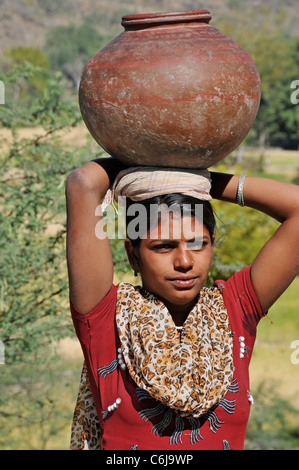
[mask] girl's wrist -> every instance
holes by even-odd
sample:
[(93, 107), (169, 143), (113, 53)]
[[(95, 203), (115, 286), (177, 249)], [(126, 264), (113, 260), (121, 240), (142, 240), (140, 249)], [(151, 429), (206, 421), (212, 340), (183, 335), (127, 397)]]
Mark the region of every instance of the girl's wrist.
[(230, 174), (223, 173), (211, 172), (211, 184), (212, 182), (211, 191), (211, 195), (213, 199), (217, 199), (229, 202), (236, 203), (237, 193), (239, 181), (239, 176)]

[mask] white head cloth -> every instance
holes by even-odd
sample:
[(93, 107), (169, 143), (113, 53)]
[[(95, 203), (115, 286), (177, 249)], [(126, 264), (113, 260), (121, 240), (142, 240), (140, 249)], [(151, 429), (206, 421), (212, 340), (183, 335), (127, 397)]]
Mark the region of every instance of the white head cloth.
[(117, 201), (119, 196), (124, 196), (129, 198), (134, 201), (140, 201), (163, 194), (176, 193), (181, 193), (202, 200), (211, 200), (212, 198), (210, 194), (211, 184), (210, 174), (208, 170), (199, 170), (153, 167), (133, 167), (122, 171), (118, 174), (114, 182), (112, 189), (108, 191), (102, 204), (102, 212), (113, 199)]

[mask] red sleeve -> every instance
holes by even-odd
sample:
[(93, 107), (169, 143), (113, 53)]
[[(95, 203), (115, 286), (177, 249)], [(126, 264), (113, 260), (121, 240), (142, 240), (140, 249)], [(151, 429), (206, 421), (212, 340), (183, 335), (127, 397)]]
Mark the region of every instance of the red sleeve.
[(87, 369), (91, 389), (99, 417), (101, 407), (98, 389), (98, 382), (97, 371), (101, 357), (105, 356), (105, 346), (102, 342), (101, 336), (105, 331), (105, 337), (111, 338), (115, 336), (115, 324), (114, 320), (115, 316), (116, 300), (117, 287), (113, 284), (111, 289), (100, 303), (90, 312), (86, 314), (80, 313), (70, 302), (70, 309), (76, 333), (81, 345)]
[(228, 310), (235, 318), (237, 317), (242, 323), (244, 328), (250, 335), (255, 336), (257, 324), (265, 314), (262, 309), (261, 305), (254, 289), (251, 279), (250, 273), (251, 265), (235, 273), (235, 274), (226, 281), (217, 281), (216, 284), (222, 291), (224, 301)]
[(116, 295), (117, 287), (114, 285), (112, 285), (111, 289), (99, 304), (92, 310), (88, 314), (83, 314), (80, 312), (70, 303), (70, 307), (73, 321), (77, 336), (82, 346), (89, 344), (91, 339), (90, 336), (92, 329), (93, 335), (97, 334), (101, 328), (105, 327), (105, 323), (110, 321), (111, 313), (112, 311), (115, 312), (116, 302)]

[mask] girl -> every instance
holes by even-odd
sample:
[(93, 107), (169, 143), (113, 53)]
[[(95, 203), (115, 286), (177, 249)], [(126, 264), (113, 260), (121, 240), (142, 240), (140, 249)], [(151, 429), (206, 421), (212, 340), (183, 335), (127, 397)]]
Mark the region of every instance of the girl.
[[(255, 340), (256, 327), (259, 321), (297, 275), (299, 263), (299, 187), (268, 179), (186, 170), (181, 176), (163, 169), (136, 169), (126, 171), (112, 158), (90, 162), (73, 171), (67, 181), (66, 189), (68, 224), (67, 248), (71, 309), (76, 332), (82, 346), (86, 366), (83, 370), (80, 397), (76, 410), (72, 438), (72, 448), (79, 448), (82, 442), (91, 449), (119, 450), (170, 449), (176, 450), (223, 449), (242, 449), (252, 398), (250, 394), (248, 368)], [(213, 256), (215, 222), (210, 203), (211, 198), (254, 208), (280, 221), (280, 227), (258, 254), (253, 263), (227, 280), (216, 281), (212, 289), (205, 286)], [(132, 221), (133, 208), (137, 201), (146, 211), (146, 225), (136, 235), (129, 232), (125, 244), (131, 267), (141, 276), (142, 286), (134, 287), (127, 283), (113, 284), (113, 262), (108, 237), (97, 237), (95, 233), (95, 210), (112, 185), (117, 195), (129, 197), (127, 229)], [(163, 207), (173, 207), (179, 209), (163, 217)], [(151, 207), (155, 207), (153, 223)]]

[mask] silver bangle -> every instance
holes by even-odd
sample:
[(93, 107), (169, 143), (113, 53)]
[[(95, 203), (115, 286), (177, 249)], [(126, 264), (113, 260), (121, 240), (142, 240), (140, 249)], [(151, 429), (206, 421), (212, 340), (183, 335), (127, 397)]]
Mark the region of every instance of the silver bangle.
[(239, 206), (244, 207), (245, 204), (244, 199), (243, 190), (244, 186), (244, 182), (247, 175), (241, 175), (239, 179), (237, 191), (237, 194), (236, 201)]

